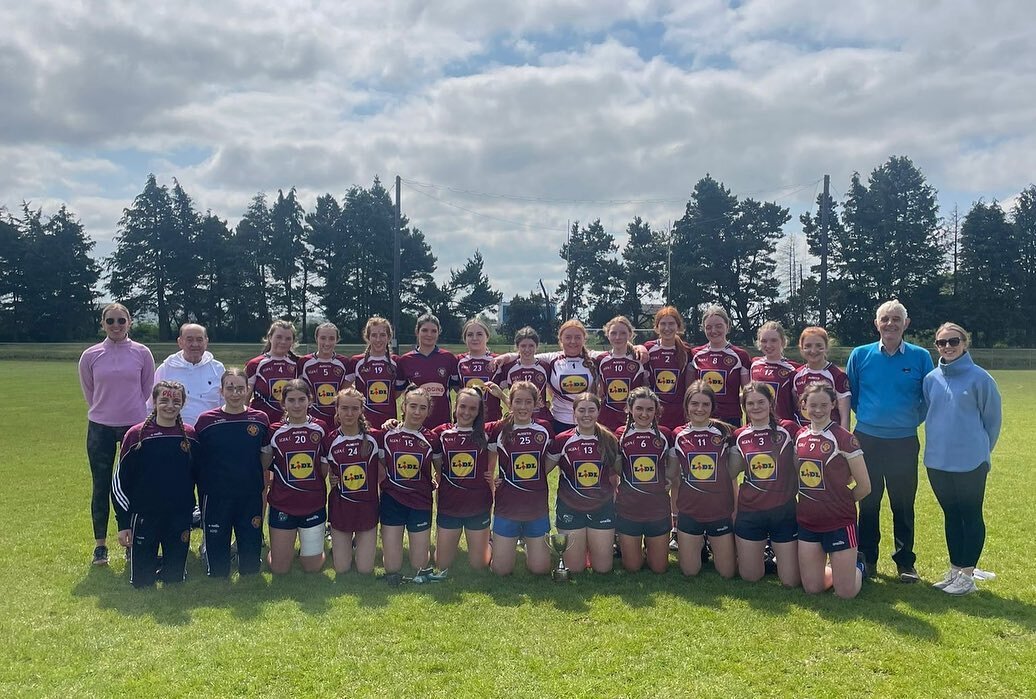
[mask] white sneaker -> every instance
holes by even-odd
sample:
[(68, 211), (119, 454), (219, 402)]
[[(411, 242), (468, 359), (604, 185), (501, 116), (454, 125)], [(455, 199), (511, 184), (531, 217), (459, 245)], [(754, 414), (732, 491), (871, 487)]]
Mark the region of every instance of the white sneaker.
[(946, 572), (941, 580), (933, 584), (932, 586), (937, 589), (944, 589), (954, 581), (960, 573), (960, 569), (954, 568), (950, 568)]
[(980, 581), (991, 581), (997, 578), (996, 572), (982, 570), (976, 567), (974, 570), (973, 575), (974, 579)]
[(953, 595), (965, 595), (977, 591), (977, 587), (974, 578), (966, 573), (960, 572), (952, 582), (943, 588), (943, 592)]

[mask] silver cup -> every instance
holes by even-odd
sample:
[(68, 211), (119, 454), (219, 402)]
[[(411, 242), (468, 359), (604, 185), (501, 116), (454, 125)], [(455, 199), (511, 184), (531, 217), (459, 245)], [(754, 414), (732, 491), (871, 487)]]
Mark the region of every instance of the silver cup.
[(557, 533), (549, 536), (549, 541), (552, 547), (557, 553), (559, 558), (557, 567), (552, 572), (551, 576), (554, 582), (568, 582), (570, 579), (570, 572), (566, 566), (564, 560), (564, 554), (568, 547), (568, 538), (566, 534), (561, 533)]

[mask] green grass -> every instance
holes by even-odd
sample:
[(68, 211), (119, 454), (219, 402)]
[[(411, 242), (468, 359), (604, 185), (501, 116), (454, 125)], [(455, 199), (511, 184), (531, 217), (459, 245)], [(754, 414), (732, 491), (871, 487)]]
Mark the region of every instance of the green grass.
[[(72, 363), (3, 361), (0, 376), (9, 398), (0, 409), (2, 468), (0, 547), (0, 696), (546, 696), (934, 696), (947, 694), (1005, 697), (1036, 696), (1036, 559), (1029, 534), (1036, 493), (1031, 484), (1031, 436), (1036, 426), (1036, 373), (997, 372), (1005, 400), (1005, 427), (986, 495), (989, 535), (982, 563), (1001, 575), (972, 596), (955, 600), (924, 585), (906, 586), (893, 581), (886, 547), (879, 580), (850, 602), (781, 589), (772, 578), (758, 584), (722, 580), (708, 569), (700, 579), (686, 580), (677, 572), (585, 576), (565, 587), (521, 573), (505, 581), (457, 567), (444, 585), (390, 589), (379, 581), (352, 574), (336, 580), (333, 572), (227, 582), (208, 581), (192, 551), (186, 585), (141, 592), (130, 588), (120, 559), (107, 568), (90, 567), (89, 474), (84, 455), (85, 411)], [(946, 557), (939, 512), (923, 475), (917, 509), (919, 570), (930, 581), (943, 572)]]

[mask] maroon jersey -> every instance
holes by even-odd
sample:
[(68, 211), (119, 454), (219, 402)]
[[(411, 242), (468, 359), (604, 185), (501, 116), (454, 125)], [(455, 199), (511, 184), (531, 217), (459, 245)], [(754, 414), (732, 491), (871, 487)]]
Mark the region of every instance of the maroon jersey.
[(283, 387), (288, 381), (297, 377), (297, 360), (293, 357), (274, 357), (268, 354), (264, 354), (250, 360), (245, 367), (246, 376), (253, 385), (253, 392), (250, 406), (266, 413), (271, 423), (280, 421), (285, 416), (281, 401)]
[(431, 510), (433, 486), (432, 476), (433, 456), (436, 450), (434, 438), (429, 430), (411, 431), (400, 426), (382, 434), (379, 442), (384, 455), (386, 478), (382, 485), (383, 492), (389, 494), (403, 506), (418, 510)]
[(614, 499), (615, 487), (612, 477), (614, 473), (614, 463), (604, 463), (598, 438), (594, 436), (585, 436), (572, 429), (561, 433), (553, 439), (548, 450), (549, 460), (558, 462), (560, 471), (557, 497), (572, 509), (578, 512), (592, 512)]
[(441, 470), (437, 498), (438, 512), (449, 516), (461, 518), (487, 513), (491, 510), (493, 498), (491, 487), (487, 478), (489, 446), (481, 447), (475, 443), (471, 429), (462, 429), (450, 424), (439, 425), (433, 432), (442, 456)]
[(528, 381), (534, 384), (540, 392), (541, 407), (537, 408), (534, 419), (551, 421), (551, 414), (547, 402), (547, 388), (548, 378), (551, 368), (549, 363), (543, 360), (535, 359), (532, 365), (521, 365), (519, 358), (502, 365), (497, 374), (497, 384), (506, 389), (518, 381)]
[(728, 451), (728, 440), (721, 429), (713, 425), (698, 430), (688, 424), (675, 433), (673, 453), (678, 459), (681, 475), (681, 481), (677, 497), (677, 508), (679, 513), (687, 515), (702, 523), (718, 522), (732, 517), (734, 509), (734, 495), (733, 480), (727, 467)]
[(762, 511), (782, 506), (795, 497), (797, 476), (794, 467), (794, 437), (799, 427), (792, 421), (778, 420), (776, 429), (765, 427), (759, 428), (749, 425), (735, 431), (736, 446), (748, 467), (738, 497), (738, 511)]
[(495, 515), (518, 521), (531, 521), (548, 515), (547, 449), (553, 437), (548, 422), (535, 421), (525, 426), (514, 426), (505, 440), (504, 431), (507, 419), (486, 425), (491, 447), (495, 449), (498, 455), (499, 477), (501, 482), (495, 493)]
[(626, 402), (631, 390), (643, 384), (646, 372), (634, 356), (615, 357), (610, 351), (596, 358), (597, 367), (604, 394), (601, 411), (598, 421), (613, 431), (626, 424)]
[(327, 465), (329, 473), (338, 478), (339, 485), (330, 492), (328, 502), (331, 507), (359, 503), (377, 503), (379, 498), (379, 470), (378, 466), (381, 456), (378, 438), (381, 434), (379, 430), (371, 430), (368, 434), (344, 435), (339, 429), (329, 433), (323, 440), (323, 461)]
[(616, 498), (616, 513), (625, 519), (638, 522), (646, 522), (669, 518), (671, 513), (670, 499), (666, 484), (666, 468), (667, 456), (672, 443), (672, 434), (667, 428), (661, 427), (658, 433), (650, 430), (631, 429), (628, 433), (623, 425), (617, 432), (622, 460), (622, 470)]
[[(468, 353), (457, 355), (457, 369), (454, 379), (454, 383), (458, 388), (473, 387), (483, 387), (486, 381), (491, 381), (497, 372), (489, 367), (494, 354), (487, 354), (480, 357), (473, 357)], [(502, 413), (500, 399), (484, 391), (483, 398), (485, 406), (485, 422), (500, 420)]]
[(695, 378), (705, 381), (716, 393), (716, 404), (713, 417), (736, 424), (741, 424), (740, 390), (742, 385), (742, 371), (748, 371), (751, 363), (751, 358), (744, 349), (728, 343), (717, 351), (708, 344), (694, 348), (691, 361), (695, 370)]
[(567, 425), (574, 425), (573, 405), (574, 399), (580, 394), (592, 390), (597, 372), (592, 355), (571, 357), (567, 356), (562, 352), (537, 353), (536, 358), (547, 362), (549, 367), (547, 384), (550, 397), (550, 410), (552, 418)]
[(763, 383), (771, 387), (774, 392), (775, 398), (774, 406), (777, 417), (784, 420), (795, 420), (798, 412), (797, 407), (797, 402), (792, 384), (795, 373), (800, 365), (785, 358), (772, 362), (762, 357), (757, 357), (752, 360), (750, 371), (752, 381)]
[(351, 363), (347, 357), (337, 354), (327, 360), (321, 359), (313, 354), (307, 354), (298, 360), (298, 377), (304, 379), (310, 386), (314, 397), (311, 409), (312, 415), (330, 424), (334, 424), (336, 408), (335, 404), (337, 393), (352, 372), (350, 367)]
[(361, 354), (352, 357), (350, 361), (350, 373), (345, 380), (353, 382), (354, 386), (364, 397), (364, 415), (369, 425), (380, 429), (385, 420), (397, 418), (397, 396), (396, 385), (398, 370), (395, 356), (369, 356)]
[(798, 463), (798, 487), (797, 520), (802, 527), (815, 532), (826, 532), (857, 523), (857, 509), (855, 500), (849, 486), (853, 479), (847, 460), (863, 454), (857, 438), (833, 420), (822, 432), (816, 432), (810, 427), (803, 427), (795, 441), (795, 453)]
[(325, 478), (321, 468), (323, 457), (323, 441), (329, 430), (322, 422), (310, 419), (304, 424), (274, 423), (271, 427), (270, 445), (274, 456), (271, 466), (274, 475), (268, 496), (269, 505), (292, 516), (305, 517), (324, 508), (326, 500)]
[[(800, 400), (807, 387), (813, 383), (823, 383), (833, 388), (839, 399), (850, 398), (851, 392), (847, 375), (833, 363), (829, 362), (823, 369), (817, 370), (810, 369), (807, 364), (800, 366), (794, 375), (793, 388), (795, 397), (796, 415), (799, 424), (804, 426), (809, 424), (810, 420), (802, 414)], [(840, 424), (840, 412), (836, 404), (833, 408), (831, 418), (834, 422)]]
[(683, 361), (680, 360), (677, 348), (664, 348), (658, 340), (650, 340), (643, 345), (649, 352), (648, 370), (650, 375), (649, 384), (658, 396), (662, 404), (663, 410), (658, 422), (672, 430), (685, 423), (682, 403), (687, 383), (689, 356), (685, 354)]
[(449, 390), (451, 382), (457, 371), (457, 357), (451, 353), (436, 347), (428, 356), (415, 349), (398, 358), (399, 374), (397, 387), (402, 388), (408, 383), (426, 390), (432, 398), (432, 404), (424, 423), (425, 428), (431, 429), (438, 425), (450, 422), (451, 416)]

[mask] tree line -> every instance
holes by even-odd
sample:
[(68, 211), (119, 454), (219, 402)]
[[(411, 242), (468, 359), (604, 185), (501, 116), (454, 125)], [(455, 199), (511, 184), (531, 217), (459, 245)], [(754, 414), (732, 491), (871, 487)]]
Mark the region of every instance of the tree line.
[[(17, 213), (0, 208), (0, 341), (77, 341), (96, 334), (96, 308), (102, 289), (137, 313), (154, 314), (160, 341), (172, 339), (183, 321), (201, 322), (218, 341), (255, 341), (275, 316), (309, 327), (317, 316), (336, 322), (346, 342), (358, 342), (365, 322), (372, 315), (391, 317), (394, 208), (388, 192), (376, 178), (370, 187), (353, 186), (340, 198), (324, 193), (307, 213), (292, 188), (272, 196), (257, 192), (234, 228), (212, 211), (199, 212), (178, 180), (166, 187), (149, 174), (143, 190), (123, 212), (114, 237), (115, 251), (102, 261), (91, 256), (94, 246), (76, 215), (64, 206), (50, 216), (24, 202)], [(866, 179), (854, 172), (841, 203), (820, 194), (816, 210), (798, 216), (810, 254), (819, 258), (824, 239), (822, 210), (826, 209), (828, 329), (846, 346), (871, 339), (873, 310), (886, 298), (900, 298), (911, 312), (913, 333), (925, 333), (950, 317), (975, 330), (978, 344), (1034, 344), (1036, 332), (1029, 321), (1036, 297), (1036, 187), (1029, 184), (1008, 213), (996, 202), (976, 201), (964, 217), (940, 218), (934, 189), (909, 158), (896, 156), (875, 168)], [(550, 338), (560, 318), (577, 317), (598, 328), (617, 313), (627, 315), (639, 326), (650, 325), (649, 301), (675, 304), (694, 329), (705, 304), (718, 302), (730, 311), (738, 341), (746, 342), (762, 321), (775, 318), (793, 330), (819, 321), (821, 266), (785, 265), (779, 253), (791, 212), (778, 203), (739, 197), (708, 174), (695, 184), (682, 216), (664, 230), (636, 216), (626, 227), (623, 248), (599, 220), (573, 224), (558, 254), (565, 262), (564, 278), (511, 298), (502, 334), (529, 324)], [(437, 260), (423, 233), (401, 214), (401, 312), (404, 337), (418, 315), (432, 311), (442, 320), (444, 338), (457, 341), (462, 320), (494, 309), (503, 296), (493, 287), (478, 249), (443, 283), (436, 282)]]

